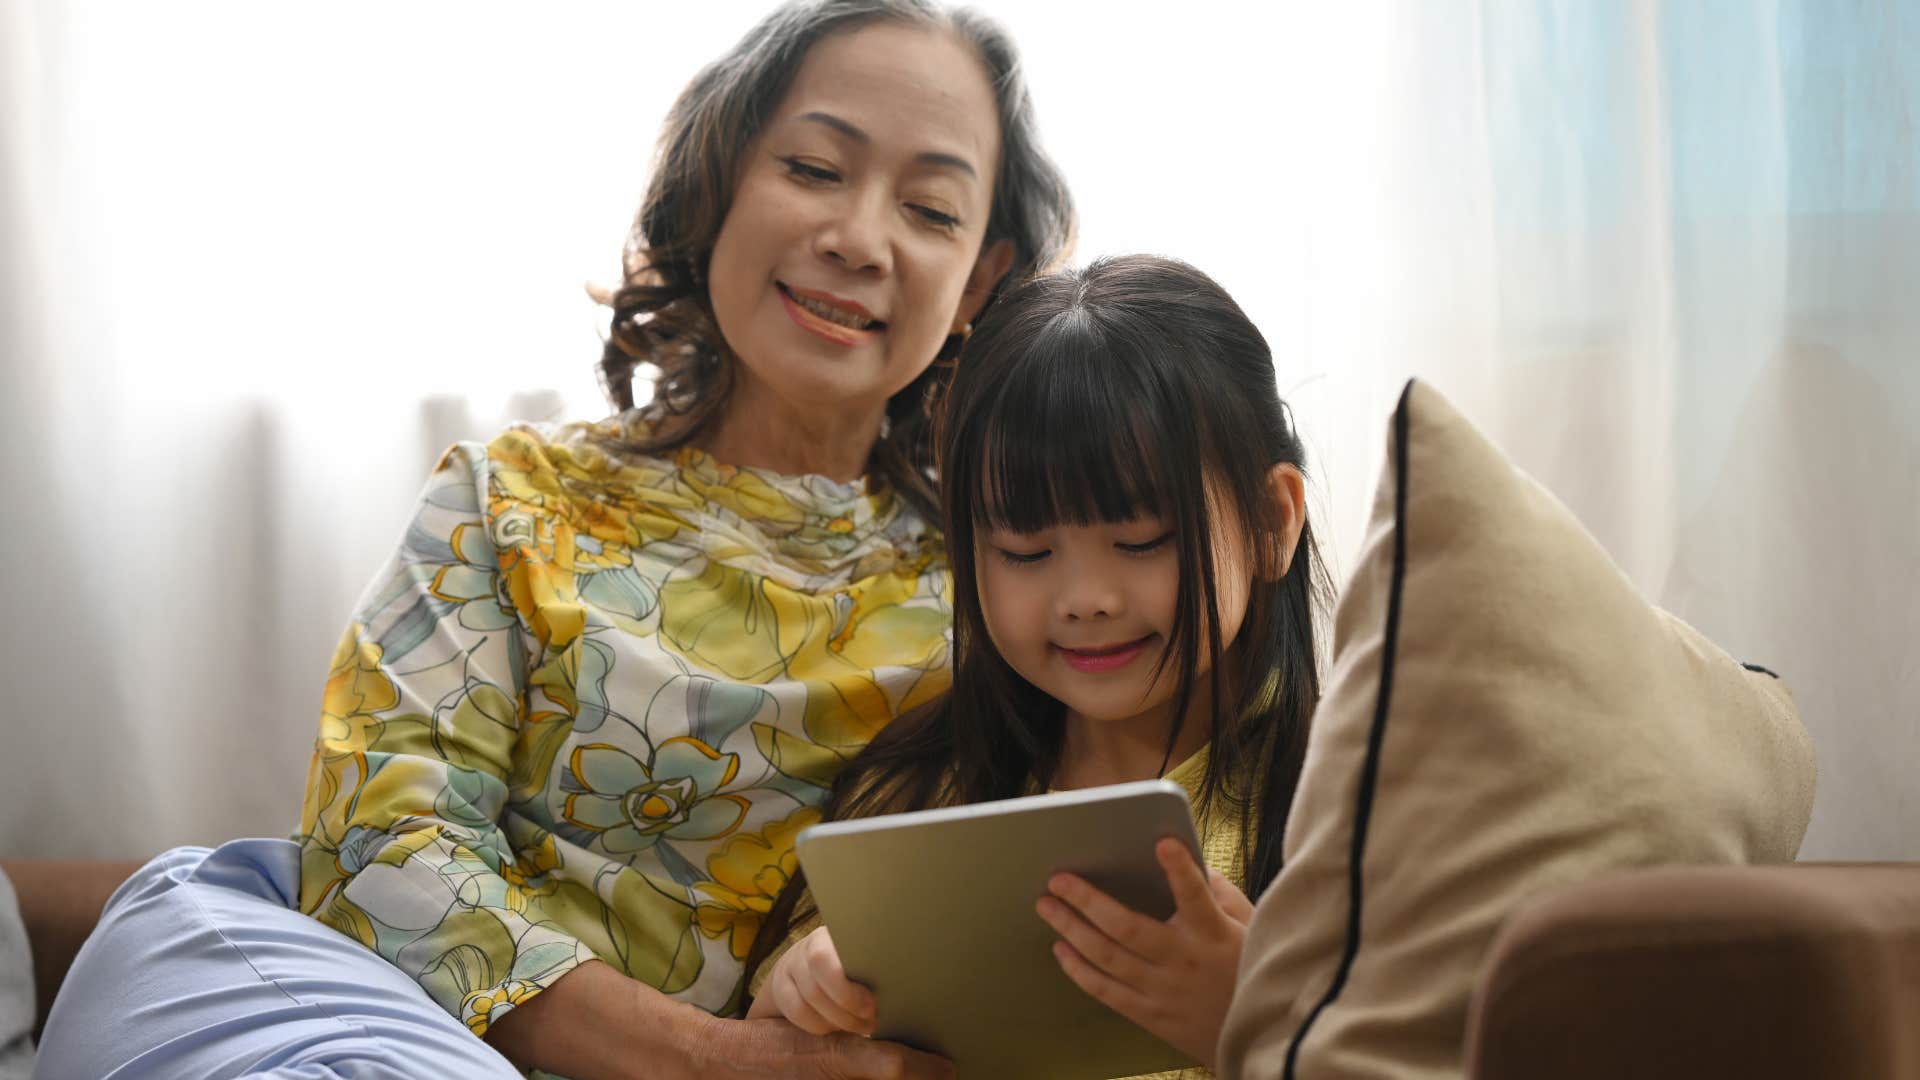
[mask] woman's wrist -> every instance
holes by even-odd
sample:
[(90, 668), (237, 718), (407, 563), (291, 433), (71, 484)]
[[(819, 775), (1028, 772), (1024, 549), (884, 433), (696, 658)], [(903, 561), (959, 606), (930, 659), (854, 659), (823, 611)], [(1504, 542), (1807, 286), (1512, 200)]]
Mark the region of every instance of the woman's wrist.
[(519, 1068), (535, 1067), (577, 1080), (611, 1080), (642, 1075), (678, 1080), (700, 1076), (695, 1053), (711, 1016), (699, 1009), (676, 1001), (598, 960), (585, 962), (492, 1025), (484, 1038)]

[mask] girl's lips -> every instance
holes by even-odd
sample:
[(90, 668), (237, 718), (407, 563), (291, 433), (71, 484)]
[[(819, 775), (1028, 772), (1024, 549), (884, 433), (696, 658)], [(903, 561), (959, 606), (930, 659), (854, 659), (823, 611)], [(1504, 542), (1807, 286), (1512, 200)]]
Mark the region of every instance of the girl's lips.
[(797, 326), (832, 343), (845, 346), (855, 346), (871, 340), (884, 328), (884, 324), (869, 328), (858, 328), (846, 326), (821, 317), (797, 303), (786, 287), (777, 287), (776, 290), (788, 315)]
[(1079, 650), (1056, 645), (1055, 647), (1067, 663), (1078, 671), (1095, 674), (1113, 671), (1125, 666), (1140, 656), (1145, 650), (1151, 639), (1152, 634), (1132, 642), (1096, 650)]

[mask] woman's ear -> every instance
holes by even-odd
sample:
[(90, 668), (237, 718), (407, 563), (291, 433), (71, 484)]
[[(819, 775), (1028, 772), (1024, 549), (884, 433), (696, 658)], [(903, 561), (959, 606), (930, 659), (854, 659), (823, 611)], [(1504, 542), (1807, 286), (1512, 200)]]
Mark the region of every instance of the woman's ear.
[(1274, 499), (1278, 519), (1274, 537), (1275, 545), (1268, 549), (1264, 576), (1267, 580), (1278, 581), (1287, 575), (1306, 519), (1305, 480), (1299, 469), (1291, 464), (1282, 463), (1272, 466), (1268, 473), (1267, 480)]
[(950, 334), (962, 334), (984, 306), (995, 288), (1012, 267), (1015, 251), (1012, 241), (1004, 238), (983, 248), (970, 274), (957, 309)]

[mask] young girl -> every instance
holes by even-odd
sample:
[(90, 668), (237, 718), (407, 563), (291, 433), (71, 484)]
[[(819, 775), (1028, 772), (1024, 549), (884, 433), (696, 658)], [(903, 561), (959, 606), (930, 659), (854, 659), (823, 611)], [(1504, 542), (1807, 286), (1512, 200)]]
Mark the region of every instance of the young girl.
[[(1174, 260), (1138, 256), (1100, 260), (1083, 271), (1036, 279), (1008, 294), (984, 319), (961, 355), (937, 434), (944, 489), (943, 509), (954, 576), (956, 669), (950, 694), (888, 728), (842, 773), (824, 810), (829, 818), (855, 817), (1165, 776), (1189, 788), (1201, 828), (1206, 876), (1175, 840), (1157, 849), (1180, 906), (1165, 924), (1137, 915), (1070, 875), (1057, 876), (1036, 909), (1061, 935), (1054, 952), (1066, 973), (1089, 994), (1210, 1065), (1252, 903), (1281, 867), (1281, 841), (1317, 695), (1315, 610), (1330, 594), (1304, 512), (1303, 448), (1276, 385), (1269, 346), (1233, 300), (1205, 274)], [(782, 1016), (813, 1032), (873, 1030), (874, 997), (846, 976), (797, 874), (776, 904), (749, 960), (753, 1017)]]

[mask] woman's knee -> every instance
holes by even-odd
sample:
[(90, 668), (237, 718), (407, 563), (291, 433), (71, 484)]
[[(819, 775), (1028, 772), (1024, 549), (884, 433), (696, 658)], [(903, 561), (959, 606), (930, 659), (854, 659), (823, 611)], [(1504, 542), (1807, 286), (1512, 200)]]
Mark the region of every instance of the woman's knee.
[(147, 863), (118, 890), (77, 959), (47, 1022), (36, 1075), (239, 1077), (253, 1075), (314, 1076), (450, 1075), (518, 1077), (512, 1066), (432, 1002), (418, 985), (383, 958), (297, 910), (298, 849), (286, 840), (245, 840), (212, 849), (175, 849)]

